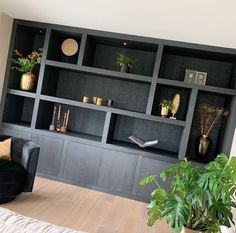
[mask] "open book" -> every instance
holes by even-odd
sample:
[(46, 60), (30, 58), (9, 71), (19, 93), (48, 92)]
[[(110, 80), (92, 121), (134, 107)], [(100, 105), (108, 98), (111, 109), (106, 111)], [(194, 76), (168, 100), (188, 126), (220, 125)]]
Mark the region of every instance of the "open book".
[(133, 135), (130, 135), (128, 138), (140, 147), (143, 148), (158, 144), (158, 140), (144, 142), (138, 138)]

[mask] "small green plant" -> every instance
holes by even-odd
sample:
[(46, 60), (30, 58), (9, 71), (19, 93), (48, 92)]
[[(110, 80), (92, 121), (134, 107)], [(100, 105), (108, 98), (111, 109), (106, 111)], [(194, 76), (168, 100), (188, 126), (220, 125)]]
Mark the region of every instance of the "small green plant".
[(230, 227), (231, 223), (233, 223), (233, 216), (231, 212), (231, 207), (235, 207), (236, 179), (236, 157), (229, 158), (223, 154), (219, 154), (216, 159), (208, 164), (204, 168), (192, 167), (191, 163), (187, 161), (180, 162), (163, 171), (160, 176), (164, 181), (168, 178), (172, 179), (169, 191), (167, 191), (160, 187), (158, 183), (155, 175), (150, 176), (145, 178), (140, 181), (141, 186), (153, 182), (158, 186), (151, 194), (151, 201), (148, 207), (148, 225), (151, 226), (158, 220), (165, 218), (175, 233), (179, 233), (183, 226), (196, 231), (212, 233), (216, 233), (220, 232), (220, 226), (225, 226)]
[(120, 65), (124, 64), (122, 65), (126, 65), (131, 68), (136, 65), (137, 61), (137, 60), (123, 53), (118, 53), (117, 56), (116, 60), (116, 64), (120, 66)]
[(160, 103), (160, 106), (165, 107), (171, 109), (173, 107), (172, 102), (171, 100), (167, 100), (163, 98)]
[(33, 52), (25, 57), (16, 49), (17, 50), (13, 50), (14, 52), (14, 57), (16, 57), (17, 58), (13, 60), (13, 63), (17, 65), (15, 66), (13, 66), (12, 69), (15, 69), (23, 73), (32, 72), (36, 64), (41, 64), (42, 60), (42, 49), (38, 49), (37, 51), (31, 51)]

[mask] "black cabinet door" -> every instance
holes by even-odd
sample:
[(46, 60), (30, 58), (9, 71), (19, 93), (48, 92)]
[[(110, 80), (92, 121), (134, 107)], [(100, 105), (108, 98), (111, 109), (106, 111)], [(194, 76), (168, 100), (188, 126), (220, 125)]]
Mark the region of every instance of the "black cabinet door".
[[(169, 181), (163, 182), (159, 177), (160, 174), (163, 170), (172, 165), (172, 163), (152, 159), (148, 158), (143, 158), (142, 163), (139, 174), (139, 179), (137, 182), (137, 183), (143, 178), (150, 175), (155, 175), (157, 176), (157, 180), (161, 187), (166, 188), (170, 187), (169, 186)], [(150, 196), (150, 194), (157, 186), (153, 183), (140, 187), (138, 184), (134, 184), (138, 186), (137, 191), (137, 196), (143, 197), (148, 200)]]
[(37, 172), (39, 172), (45, 174), (54, 176), (58, 176), (59, 168), (63, 150), (64, 140), (59, 139), (45, 136), (42, 136), (37, 134), (33, 134), (32, 137), (32, 141), (36, 144), (40, 146), (40, 151), (38, 163)]
[(67, 152), (64, 170), (63, 174), (63, 178), (68, 179), (86, 184), (91, 185), (96, 185), (101, 156), (102, 149), (101, 148), (89, 145), (78, 143), (73, 142), (69, 142)]
[(132, 154), (129, 154), (111, 150), (105, 149), (104, 148), (102, 155), (101, 165), (100, 167), (98, 181), (97, 185), (105, 188), (110, 190), (111, 191), (117, 191), (123, 193), (131, 193), (135, 172), (136, 165), (137, 161), (137, 156)]

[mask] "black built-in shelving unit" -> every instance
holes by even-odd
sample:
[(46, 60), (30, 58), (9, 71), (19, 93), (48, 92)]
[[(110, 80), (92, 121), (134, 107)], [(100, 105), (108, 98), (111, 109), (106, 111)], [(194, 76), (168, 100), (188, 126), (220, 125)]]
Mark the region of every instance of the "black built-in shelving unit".
[[(41, 150), (38, 169), (38, 174), (43, 176), (135, 198), (146, 199), (153, 186), (142, 189), (138, 188), (138, 180), (144, 176), (158, 172), (171, 164), (183, 159), (187, 156), (194, 157), (195, 151), (194, 145), (199, 133), (196, 127), (196, 110), (199, 103), (207, 103), (223, 106), (229, 110), (230, 114), (223, 127), (213, 130), (210, 136), (212, 143), (210, 155), (212, 159), (217, 153), (223, 152), (229, 155), (236, 123), (236, 51), (231, 49), (151, 38), (140, 37), (100, 31), (19, 20), (14, 20), (12, 35), (1, 105), (2, 132), (15, 136), (19, 136), (33, 140), (41, 146)], [(35, 71), (38, 79), (35, 89), (31, 92), (20, 91), (20, 74), (16, 71), (11, 69), (12, 63), (12, 49), (18, 49), (25, 54), (39, 48), (43, 48), (43, 62)], [(52, 117), (54, 105), (62, 104), (62, 111), (70, 110), (71, 114), (67, 133), (63, 134), (52, 132), (48, 130)], [(172, 99), (177, 92), (181, 97), (180, 107), (176, 116), (177, 120), (161, 117), (159, 104), (162, 98)], [(119, 67), (115, 64), (116, 56), (120, 52), (125, 52), (138, 60), (137, 65), (128, 73), (119, 73)], [(207, 72), (207, 82), (205, 86), (184, 82), (185, 70), (190, 69)], [(72, 57), (65, 56), (61, 50), (61, 43), (68, 38), (73, 38), (79, 43), (79, 51)], [(140, 149), (127, 138), (131, 133), (145, 140), (159, 139), (159, 143), (151, 148)], [(98, 106), (82, 102), (83, 96), (95, 96), (114, 100), (114, 107)]]

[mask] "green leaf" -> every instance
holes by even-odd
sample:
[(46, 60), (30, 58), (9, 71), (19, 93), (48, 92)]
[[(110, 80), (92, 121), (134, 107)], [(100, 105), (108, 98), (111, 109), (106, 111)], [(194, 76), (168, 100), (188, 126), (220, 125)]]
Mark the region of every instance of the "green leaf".
[(140, 186), (143, 186), (147, 184), (151, 183), (155, 180), (156, 176), (157, 175), (152, 175), (147, 177), (146, 177), (140, 180), (139, 183)]

